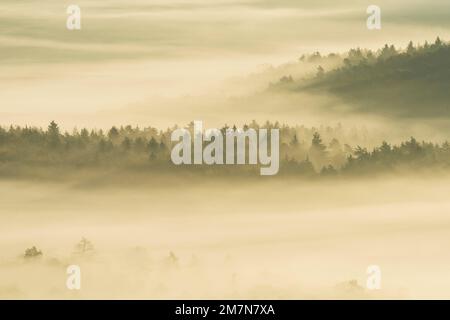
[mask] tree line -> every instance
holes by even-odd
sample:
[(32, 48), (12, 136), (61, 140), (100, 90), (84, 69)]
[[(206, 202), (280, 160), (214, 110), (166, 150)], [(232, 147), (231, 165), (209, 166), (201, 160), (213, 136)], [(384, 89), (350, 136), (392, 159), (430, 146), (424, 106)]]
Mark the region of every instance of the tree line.
[[(411, 41), (405, 49), (400, 49), (388, 44), (376, 51), (358, 48), (352, 49), (344, 55), (331, 54), (327, 56), (321, 56), (318, 52), (312, 55), (302, 57), (301, 61), (312, 61), (318, 65), (316, 74), (306, 79), (295, 79), (289, 75), (284, 76), (276, 83), (269, 86), (273, 90), (306, 91), (337, 96), (350, 106), (352, 111), (376, 113), (387, 115), (412, 118), (417, 117), (435, 117), (450, 116), (449, 94), (450, 84), (450, 44), (437, 37), (434, 42), (414, 45)], [(337, 57), (341, 58), (341, 63), (335, 68), (327, 70), (321, 66), (328, 61)]]
[[(242, 166), (175, 166), (171, 161), (170, 154), (173, 144), (170, 140), (171, 133), (176, 127), (160, 130), (152, 127), (142, 128), (129, 126), (113, 127), (106, 131), (101, 130), (75, 129), (71, 132), (62, 132), (57, 124), (53, 121), (46, 128), (12, 126), (8, 128), (0, 127), (0, 175), (11, 174), (10, 169), (32, 168), (44, 168), (51, 170), (55, 167), (63, 167), (67, 170), (81, 168), (114, 168), (161, 172), (165, 170), (188, 170), (205, 173), (213, 172), (217, 173), (232, 171), (241, 174), (256, 171), (256, 167), (250, 165)], [(308, 128), (304, 126), (290, 126), (283, 124), (267, 122), (262, 126), (254, 121), (242, 129), (278, 128), (280, 133), (280, 175), (340, 175), (373, 173), (409, 169), (450, 169), (450, 145), (447, 141), (443, 143), (419, 142), (414, 137), (395, 146), (384, 141), (379, 145), (370, 149), (366, 145), (370, 134), (364, 129), (345, 129), (341, 124), (333, 127)], [(190, 123), (186, 128), (191, 130), (194, 124)], [(224, 126), (221, 130), (225, 131), (229, 126)]]

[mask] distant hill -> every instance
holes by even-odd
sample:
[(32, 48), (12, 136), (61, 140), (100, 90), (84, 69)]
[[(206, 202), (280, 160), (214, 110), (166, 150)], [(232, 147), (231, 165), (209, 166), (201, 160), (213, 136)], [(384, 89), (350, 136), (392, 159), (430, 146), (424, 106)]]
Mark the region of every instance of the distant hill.
[(450, 45), (437, 38), (432, 45), (426, 44), (415, 48), (411, 42), (406, 50), (399, 51), (393, 46), (386, 46), (374, 53), (370, 50), (352, 49), (344, 60), (342, 66), (326, 72), (322, 67), (318, 67), (316, 76), (306, 80), (293, 81), (280, 80), (276, 87), (289, 90), (314, 92), (318, 94), (330, 94), (341, 98), (343, 102), (351, 106), (351, 111), (362, 112), (379, 113), (385, 115), (407, 117), (450, 117)]

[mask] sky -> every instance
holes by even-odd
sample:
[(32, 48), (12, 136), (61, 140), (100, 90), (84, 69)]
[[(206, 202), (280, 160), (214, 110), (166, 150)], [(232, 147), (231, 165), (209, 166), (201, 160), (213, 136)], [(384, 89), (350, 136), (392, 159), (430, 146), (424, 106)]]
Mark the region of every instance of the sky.
[[(52, 117), (69, 126), (81, 125), (102, 126), (100, 117), (111, 112), (144, 105), (157, 116), (165, 108), (155, 102), (162, 97), (177, 97), (187, 95), (203, 95), (210, 91), (219, 92), (224, 79), (253, 72), (264, 64), (276, 65), (297, 59), (302, 53), (321, 52), (343, 52), (353, 47), (377, 48), (388, 42), (404, 47), (410, 39), (416, 42), (433, 41), (437, 35), (449, 40), (450, 30), (450, 2), (445, 0), (421, 1), (378, 1), (382, 17), (382, 30), (371, 31), (366, 28), (367, 8), (372, 2), (353, 0), (336, 1), (250, 0), (72, 0), (68, 1), (54, 0), (2, 0), (0, 6), (0, 124), (43, 125)], [(67, 6), (77, 4), (81, 9), (81, 30), (66, 30)], [(165, 126), (170, 121), (167, 113), (164, 121), (156, 120)]]

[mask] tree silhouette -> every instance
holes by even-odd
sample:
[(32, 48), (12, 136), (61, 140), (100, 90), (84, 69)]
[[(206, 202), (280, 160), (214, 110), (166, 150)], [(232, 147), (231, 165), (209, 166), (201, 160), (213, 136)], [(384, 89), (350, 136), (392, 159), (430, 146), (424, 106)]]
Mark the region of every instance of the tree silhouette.
[(42, 251), (37, 249), (34, 245), (33, 247), (26, 249), (24, 254), (24, 258), (28, 258), (27, 259), (39, 257), (43, 255)]
[(311, 144), (311, 146), (308, 152), (309, 159), (311, 160), (316, 170), (321, 170), (321, 168), (327, 165), (328, 165), (328, 161), (326, 147), (322, 142), (322, 140), (319, 133), (318, 132), (314, 132)]
[(75, 248), (76, 253), (84, 254), (85, 253), (92, 252), (94, 251), (94, 247), (92, 243), (90, 241), (83, 237), (76, 245)]

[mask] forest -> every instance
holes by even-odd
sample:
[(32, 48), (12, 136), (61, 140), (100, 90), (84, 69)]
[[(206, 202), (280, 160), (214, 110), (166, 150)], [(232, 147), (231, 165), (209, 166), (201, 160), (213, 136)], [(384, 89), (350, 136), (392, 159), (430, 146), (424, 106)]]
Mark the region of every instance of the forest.
[[(281, 77), (278, 82), (271, 82), (266, 91), (298, 93), (303, 92), (313, 92), (318, 96), (331, 94), (340, 98), (352, 114), (371, 113), (399, 120), (410, 119), (424, 120), (430, 118), (448, 121), (450, 114), (449, 86), (450, 82), (450, 44), (437, 37), (434, 42), (415, 45), (411, 42), (403, 50), (387, 44), (377, 51), (357, 48), (342, 54), (332, 53), (325, 55), (318, 53), (301, 56), (297, 64), (307, 63), (317, 66), (317, 73), (301, 78), (287, 74)], [(155, 127), (114, 126), (107, 130), (97, 129), (75, 129), (71, 132), (62, 131), (56, 122), (52, 121), (47, 128), (19, 126), (0, 127), (0, 177), (45, 176), (54, 172), (64, 174), (78, 169), (89, 170), (115, 169), (126, 172), (131, 171), (163, 174), (176, 169), (176, 173), (227, 175), (235, 173), (239, 175), (254, 174), (259, 168), (253, 165), (214, 165), (176, 166), (171, 162), (170, 153), (173, 145), (169, 138), (178, 125), (162, 130)], [(275, 121), (267, 121), (262, 125), (254, 120), (242, 126), (244, 130), (251, 128), (280, 129), (280, 176), (304, 176), (313, 177), (358, 175), (405, 171), (437, 171), (448, 170), (450, 163), (450, 146), (445, 133), (440, 141), (423, 141), (414, 137), (394, 143), (377, 139), (362, 124), (360, 128), (348, 127), (338, 123), (334, 126), (307, 127), (303, 125), (289, 125)], [(285, 65), (276, 70), (269, 70), (268, 76), (295, 69), (294, 65)], [(229, 128), (236, 129), (236, 125), (225, 125), (221, 128), (222, 132)], [(193, 133), (193, 121), (185, 127)], [(335, 112), (329, 104), (329, 112)]]
[[(392, 117), (411, 118), (450, 117), (450, 111), (449, 93), (450, 87), (450, 44), (437, 37), (433, 44), (426, 42), (422, 45), (415, 45), (410, 41), (406, 49), (399, 49), (392, 45), (385, 45), (377, 51), (358, 48), (352, 49), (343, 55), (333, 53), (323, 56), (318, 52), (308, 56), (302, 56), (299, 62), (312, 62), (317, 64), (317, 71), (315, 75), (306, 78), (296, 79), (289, 74), (282, 77), (278, 82), (271, 85), (271, 90), (287, 90), (295, 92), (312, 92), (322, 94), (331, 94), (342, 99), (345, 103), (352, 106), (351, 112), (370, 113), (388, 115)], [(327, 70), (321, 66), (340, 59), (340, 64)]]
[[(37, 127), (24, 127), (12, 126), (8, 128), (0, 128), (0, 176), (32, 176), (38, 172), (51, 172), (52, 170), (73, 171), (77, 169), (95, 169), (110, 168), (123, 171), (130, 170), (153, 173), (160, 173), (176, 169), (176, 173), (187, 172), (202, 174), (243, 174), (255, 172), (259, 167), (252, 165), (240, 165), (236, 166), (216, 165), (176, 166), (171, 162), (170, 151), (174, 143), (170, 141), (171, 133), (176, 127), (162, 131), (152, 127), (141, 128), (129, 126), (113, 127), (106, 132), (102, 130), (74, 129), (72, 133), (62, 132), (57, 124), (53, 120), (45, 130)], [(364, 146), (364, 137), (369, 133), (363, 129), (347, 129), (340, 125), (333, 127), (308, 128), (304, 126), (291, 126), (267, 121), (263, 126), (254, 121), (243, 128), (265, 128), (269, 129), (278, 128), (280, 135), (280, 175), (298, 176), (327, 176), (354, 175), (415, 170), (448, 170), (450, 166), (450, 143), (446, 141), (442, 143), (419, 141), (412, 137), (408, 140), (396, 145), (383, 141), (380, 145), (370, 149)], [(362, 141), (361, 145), (354, 145), (351, 141)], [(186, 127), (192, 131), (193, 122)], [(221, 130), (225, 131), (229, 126), (224, 126)]]

